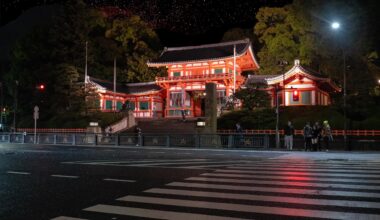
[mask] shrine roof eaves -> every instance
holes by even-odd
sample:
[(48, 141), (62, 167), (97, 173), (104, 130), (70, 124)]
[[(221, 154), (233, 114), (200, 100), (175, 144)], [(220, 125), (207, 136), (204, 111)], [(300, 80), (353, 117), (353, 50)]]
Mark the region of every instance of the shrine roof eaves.
[(195, 46), (165, 48), (160, 57), (150, 62), (148, 62), (148, 66), (164, 65), (167, 64), (200, 61), (206, 61), (230, 58), (234, 56), (233, 49), (234, 45), (236, 45), (236, 56), (240, 56), (245, 54), (251, 45), (250, 39), (245, 39), (243, 40), (235, 41)]
[[(157, 92), (163, 89), (153, 81), (153, 82), (132, 83), (123, 84), (117, 83), (116, 88), (116, 92), (120, 92), (128, 94), (137, 94), (151, 92)], [(109, 91), (113, 92), (113, 83), (108, 81), (90, 77), (90, 82), (97, 84), (102, 87), (106, 90)]]

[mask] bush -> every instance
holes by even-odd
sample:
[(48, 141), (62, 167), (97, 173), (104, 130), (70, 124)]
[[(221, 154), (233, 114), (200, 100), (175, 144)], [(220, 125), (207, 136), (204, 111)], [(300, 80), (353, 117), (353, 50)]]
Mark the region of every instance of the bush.
[[(334, 129), (344, 129), (344, 118), (342, 114), (337, 111), (337, 109), (332, 106), (301, 106), (297, 107), (280, 107), (280, 129), (282, 129), (290, 119), (296, 129), (302, 129), (307, 122), (313, 123), (317, 121), (321, 123), (325, 120), (329, 121), (330, 126)], [(235, 125), (238, 121), (244, 129), (275, 129), (276, 123), (276, 116), (274, 108), (269, 109), (264, 109), (252, 111), (242, 110), (230, 112), (222, 116), (218, 120), (218, 129), (235, 129)], [(370, 117), (362, 121), (351, 121), (347, 118), (347, 129), (380, 129), (380, 106), (372, 113)]]

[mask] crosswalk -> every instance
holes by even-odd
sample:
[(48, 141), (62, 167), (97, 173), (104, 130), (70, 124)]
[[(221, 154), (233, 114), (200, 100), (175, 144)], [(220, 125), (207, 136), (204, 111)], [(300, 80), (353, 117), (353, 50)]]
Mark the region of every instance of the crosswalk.
[(231, 160), (209, 159), (204, 159), (153, 159), (145, 160), (147, 159), (133, 160), (107, 160), (85, 161), (75, 161), (61, 162), (64, 164), (77, 164), (82, 165), (105, 166), (109, 166), (130, 167), (153, 167), (172, 168), (195, 169), (211, 169), (224, 167), (238, 165), (243, 165), (247, 164), (251, 162), (251, 160)]
[(249, 163), (244, 163), (206, 171), (202, 174), (149, 189), (135, 195), (128, 195), (118, 198), (108, 204), (97, 204), (83, 209), (80, 216), (67, 217), (61, 216), (55, 219), (97, 219), (96, 215), (102, 215), (103, 219), (111, 219), (104, 216), (111, 216), (116, 219), (183, 219), (211, 220), (238, 219), (349, 219), (362, 220), (380, 219), (380, 161), (331, 161), (280, 159), (268, 159)]

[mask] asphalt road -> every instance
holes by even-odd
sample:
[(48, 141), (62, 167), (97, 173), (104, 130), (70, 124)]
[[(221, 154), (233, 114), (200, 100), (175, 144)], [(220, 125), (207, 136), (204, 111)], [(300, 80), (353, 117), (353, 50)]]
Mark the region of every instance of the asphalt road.
[(265, 151), (238, 151), (149, 148), (120, 148), (57, 146), (36, 146), (0, 144), (0, 219), (8, 220), (17, 219), (53, 219), (57, 220), (96, 219), (200, 219), (380, 219), (380, 154), (371, 152), (366, 153), (356, 152), (287, 152)]

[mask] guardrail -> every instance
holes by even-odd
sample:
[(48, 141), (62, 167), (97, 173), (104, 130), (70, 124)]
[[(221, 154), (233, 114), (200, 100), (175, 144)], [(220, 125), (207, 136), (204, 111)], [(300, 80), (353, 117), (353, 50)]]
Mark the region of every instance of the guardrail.
[[(352, 136), (380, 136), (380, 130), (347, 130), (347, 135)], [(243, 130), (243, 133), (246, 134), (267, 134), (272, 135), (276, 134), (276, 130), (269, 130), (271, 129), (265, 130), (260, 130), (246, 129), (248, 130)], [(332, 135), (335, 136), (343, 136), (344, 134), (344, 130), (332, 130)], [(218, 133), (225, 134), (231, 134), (237, 132), (234, 130), (218, 130)], [(303, 130), (295, 130), (295, 135), (303, 135)], [(279, 130), (279, 132), (282, 136), (284, 134), (283, 130)]]
[(65, 145), (98, 145), (121, 146), (149, 146), (172, 147), (208, 148), (269, 148), (269, 135), (259, 135), (227, 134), (187, 134), (165, 135), (152, 134), (132, 135), (109, 135), (99, 134), (77, 133), (68, 134), (66, 133), (38, 133), (35, 139), (34, 134), (14, 133), (0, 133), (0, 143), (40, 144)]

